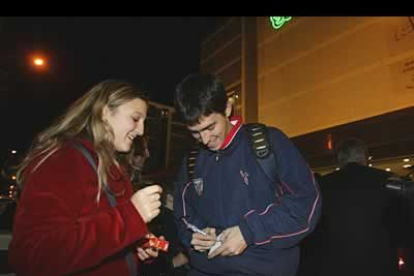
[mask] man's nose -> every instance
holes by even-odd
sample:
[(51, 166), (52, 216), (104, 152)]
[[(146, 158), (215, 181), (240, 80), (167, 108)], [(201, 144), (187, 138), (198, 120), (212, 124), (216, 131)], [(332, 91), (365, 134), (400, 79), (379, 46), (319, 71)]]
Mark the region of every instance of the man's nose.
[(209, 137), (210, 137), (209, 133), (205, 132), (201, 132), (200, 135), (201, 140), (204, 145), (207, 145), (209, 141)]

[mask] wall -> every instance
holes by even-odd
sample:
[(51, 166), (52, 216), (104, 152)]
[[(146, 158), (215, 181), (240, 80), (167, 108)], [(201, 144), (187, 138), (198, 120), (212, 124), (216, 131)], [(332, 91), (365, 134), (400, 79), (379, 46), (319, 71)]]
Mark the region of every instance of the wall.
[(414, 102), (414, 25), (410, 17), (295, 17), (279, 30), (272, 29), (268, 16), (257, 18), (258, 61), (259, 121), (280, 127), (290, 136), (297, 136), (338, 125), (363, 119), (412, 106)]

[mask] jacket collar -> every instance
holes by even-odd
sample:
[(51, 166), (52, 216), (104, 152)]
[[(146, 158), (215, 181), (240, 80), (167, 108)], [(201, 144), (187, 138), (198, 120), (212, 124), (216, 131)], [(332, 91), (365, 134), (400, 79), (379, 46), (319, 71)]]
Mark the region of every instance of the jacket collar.
[(233, 126), (229, 133), (224, 140), (223, 144), (221, 145), (220, 150), (223, 150), (230, 146), (230, 145), (234, 139), (241, 128), (242, 126), (242, 118), (239, 116), (235, 116), (231, 118), (230, 117), (230, 122)]

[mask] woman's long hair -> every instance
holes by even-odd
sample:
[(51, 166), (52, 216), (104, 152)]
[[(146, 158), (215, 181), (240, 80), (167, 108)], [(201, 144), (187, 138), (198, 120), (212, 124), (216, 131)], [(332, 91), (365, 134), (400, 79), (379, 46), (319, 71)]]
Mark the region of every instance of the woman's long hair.
[[(26, 156), (18, 168), (17, 177), (17, 182), (22, 189), (24, 182), (28, 175), (33, 172), (49, 157), (60, 148), (68, 141), (86, 136), (93, 142), (99, 161), (98, 168), (98, 183), (99, 187), (97, 196), (97, 200), (99, 200), (102, 188), (107, 188), (106, 185), (110, 171), (110, 166), (115, 165), (119, 167), (120, 163), (127, 170), (133, 169), (132, 156), (134, 149), (127, 154), (117, 154), (113, 144), (114, 136), (113, 131), (109, 124), (102, 119), (103, 109), (106, 105), (112, 111), (128, 101), (135, 99), (141, 99), (147, 102), (147, 94), (136, 88), (131, 84), (127, 82), (115, 80), (107, 80), (97, 84), (69, 107), (66, 113), (62, 116), (49, 127), (37, 135), (33, 142), (31, 147)], [(30, 171), (26, 171), (33, 160), (42, 156), (39, 162)]]

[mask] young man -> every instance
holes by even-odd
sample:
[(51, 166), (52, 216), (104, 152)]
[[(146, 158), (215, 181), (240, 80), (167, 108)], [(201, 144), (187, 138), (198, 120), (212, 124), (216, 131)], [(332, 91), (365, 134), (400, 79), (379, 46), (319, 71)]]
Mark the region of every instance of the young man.
[(187, 77), (177, 86), (176, 101), (190, 132), (203, 145), (196, 158), (194, 173), (190, 176), (187, 170), (187, 162), (184, 162), (175, 186), (174, 205), (174, 213), (178, 226), (181, 241), (188, 249), (192, 269), (188, 275), (259, 275), (284, 276), (295, 275), (299, 259), (298, 242), (313, 230), (320, 215), (321, 201), (317, 185), (309, 168), (291, 141), (279, 129), (268, 127), (269, 138), (278, 166), (275, 176), (280, 180), (274, 183), (268, 179), (249, 145), (249, 138), (240, 118), (229, 118), (232, 107), (227, 98), (224, 86), (215, 76), (207, 74), (201, 75), (194, 74)]

